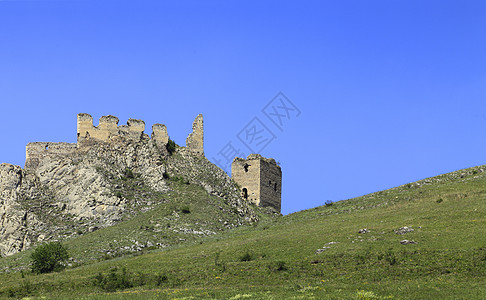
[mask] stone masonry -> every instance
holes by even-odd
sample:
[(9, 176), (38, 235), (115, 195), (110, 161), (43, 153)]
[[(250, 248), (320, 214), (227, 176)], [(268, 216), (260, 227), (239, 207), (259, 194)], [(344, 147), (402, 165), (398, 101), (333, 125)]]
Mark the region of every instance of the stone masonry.
[(192, 152), (201, 156), (204, 156), (204, 140), (203, 135), (204, 137), (203, 122), (203, 118), (202, 114), (199, 114), (193, 123), (192, 127), (193, 131), (188, 137), (186, 140), (186, 146), (188, 150), (192, 151)]
[(113, 138), (121, 136), (134, 141), (139, 141), (143, 136), (145, 128), (145, 124), (143, 120), (129, 119), (126, 125), (118, 126), (119, 118), (110, 115), (106, 116), (102, 116), (99, 121), (99, 125), (97, 127), (93, 126), (93, 119), (91, 115), (82, 113), (77, 115), (77, 140), (78, 144), (93, 140), (104, 141), (108, 141)]
[[(118, 126), (119, 120), (117, 117), (109, 115), (100, 117), (98, 126), (93, 126), (93, 117), (85, 113), (81, 113), (77, 115), (77, 143), (62, 143), (40, 142), (29, 143), (26, 147), (26, 168), (36, 168), (41, 160), (49, 156), (56, 155), (65, 155), (73, 153), (77, 148), (97, 142), (110, 142), (114, 139), (124, 139), (130, 141), (137, 142), (143, 139), (150, 139), (160, 148), (165, 147), (170, 139), (165, 124), (154, 124), (152, 127), (152, 133), (150, 138), (144, 133), (145, 127), (145, 121), (134, 119), (129, 119), (126, 125), (122, 125)], [(192, 125), (193, 132), (190, 133), (186, 141), (187, 149), (200, 156), (204, 156), (203, 121), (203, 116), (199, 113)]]
[(169, 138), (166, 126), (162, 124), (154, 124), (152, 127), (152, 132), (151, 139), (155, 141), (158, 146), (161, 147), (165, 146), (168, 142)]
[(242, 197), (254, 203), (259, 206), (265, 207), (269, 206), (280, 212), (281, 210), (281, 190), (282, 174), (280, 166), (279, 167), (273, 158), (265, 158), (258, 154), (251, 154), (245, 159), (236, 157), (233, 161), (232, 166), (232, 179), (240, 186)]
[(36, 168), (39, 164), (39, 162), (47, 156), (54, 155), (64, 155), (69, 154), (74, 152), (77, 147), (77, 144), (69, 143), (63, 143), (41, 142), (35, 142), (27, 144), (26, 149), (26, 159), (25, 168)]

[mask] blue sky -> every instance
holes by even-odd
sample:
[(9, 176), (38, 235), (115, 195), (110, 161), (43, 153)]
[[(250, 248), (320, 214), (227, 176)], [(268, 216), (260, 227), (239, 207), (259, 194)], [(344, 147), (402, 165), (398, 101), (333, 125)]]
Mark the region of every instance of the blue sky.
[[(120, 118), (120, 124), (125, 124), (128, 118), (144, 119), (148, 134), (153, 123), (166, 123), (170, 137), (183, 146), (196, 114), (204, 114), (206, 155), (213, 163), (229, 144), (247, 155), (251, 152), (237, 136), (256, 123), (265, 126), (267, 135), (260, 139), (261, 154), (280, 161), (283, 172), (282, 212), (286, 214), (321, 205), (327, 200), (335, 201), (362, 195), (451, 171), (486, 164), (486, 1), (148, 1), (68, 0), (64, 1), (0, 1), (0, 162), (24, 165), (26, 143), (35, 141), (76, 142), (76, 113), (90, 113), (97, 120), (100, 116), (111, 114)], [(278, 107), (275, 97), (280, 92), (289, 99), (293, 109), (278, 128), (262, 111), (268, 105)]]

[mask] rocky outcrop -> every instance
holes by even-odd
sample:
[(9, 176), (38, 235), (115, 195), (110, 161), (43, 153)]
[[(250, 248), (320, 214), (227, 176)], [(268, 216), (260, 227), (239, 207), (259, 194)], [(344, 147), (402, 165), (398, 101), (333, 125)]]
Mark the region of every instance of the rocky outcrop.
[[(233, 182), (227, 174), (198, 153), (184, 147), (178, 147), (176, 152), (170, 155), (166, 149), (165, 128), (160, 128), (160, 132), (156, 131), (156, 138), (141, 135), (139, 140), (134, 140), (132, 136), (112, 136), (109, 142), (91, 140), (87, 141), (68, 151), (51, 155), (35, 155), (35, 162), (24, 169), (18, 166), (6, 164), (0, 165), (0, 255), (5, 256), (27, 249), (38, 242), (46, 240), (60, 240), (76, 236), (81, 232), (87, 232), (116, 224), (125, 218), (139, 213), (160, 202), (160, 193), (170, 192), (169, 177), (182, 177), (192, 184), (200, 185), (210, 194), (220, 198), (232, 209), (227, 210), (232, 214), (237, 214), (239, 219), (234, 225), (245, 224), (258, 220), (257, 215), (250, 204), (241, 199)], [(185, 231), (198, 233), (196, 229), (189, 228)]]
[(22, 204), (22, 199), (32, 193), (30, 190), (34, 185), (22, 169), (18, 166), (3, 163), (5, 164), (0, 164), (0, 255), (4, 256), (13, 254), (28, 248), (32, 242), (37, 241), (38, 235), (33, 231), (28, 228), (38, 228), (39, 221), (34, 214), (30, 213), (29, 209)]
[(193, 131), (186, 140), (186, 147), (179, 147), (169, 140), (166, 126), (162, 124), (153, 124), (151, 137), (144, 133), (145, 125), (143, 120), (129, 119), (126, 125), (118, 126), (119, 118), (110, 115), (101, 117), (98, 126), (94, 126), (92, 116), (88, 114), (77, 114), (77, 144), (41, 142), (29, 143), (26, 148), (26, 159), (25, 168), (8, 164), (0, 164), (0, 256), (13, 254), (28, 248), (35, 243), (46, 240), (60, 240), (112, 225), (163, 204), (171, 190), (170, 179), (200, 186), (208, 193), (208, 204), (217, 207), (217, 221), (221, 226), (201, 226), (205, 219), (194, 223), (195, 228), (176, 229), (184, 234), (201, 234), (258, 221), (254, 206), (241, 198), (235, 184), (227, 174), (204, 157), (203, 116), (198, 114), (192, 126)]

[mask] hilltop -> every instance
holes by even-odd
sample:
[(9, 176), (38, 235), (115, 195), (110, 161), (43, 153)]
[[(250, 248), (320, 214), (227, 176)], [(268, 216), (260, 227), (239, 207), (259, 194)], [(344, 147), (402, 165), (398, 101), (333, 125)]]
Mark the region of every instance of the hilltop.
[(186, 141), (186, 147), (177, 146), (169, 137), (166, 126), (162, 124), (153, 124), (151, 137), (145, 133), (145, 123), (141, 120), (129, 119), (126, 125), (118, 126), (118, 118), (111, 116), (102, 116), (96, 128), (89, 114), (77, 114), (77, 143), (32, 142), (27, 145), (25, 167), (6, 164), (0, 164), (0, 256), (8, 256), (28, 249), (40, 243), (76, 239), (84, 235), (121, 224), (117, 229), (102, 231), (100, 242), (89, 241), (90, 249), (82, 249), (90, 254), (71, 258), (75, 264), (102, 257), (113, 257), (138, 252), (146, 248), (154, 249), (164, 248), (201, 237), (213, 235), (225, 230), (244, 225), (250, 225), (267, 216), (264, 211), (274, 214), (275, 210), (261, 208), (241, 196), (239, 187), (226, 173), (208, 160), (204, 155), (203, 115), (197, 116), (193, 124), (193, 129)]

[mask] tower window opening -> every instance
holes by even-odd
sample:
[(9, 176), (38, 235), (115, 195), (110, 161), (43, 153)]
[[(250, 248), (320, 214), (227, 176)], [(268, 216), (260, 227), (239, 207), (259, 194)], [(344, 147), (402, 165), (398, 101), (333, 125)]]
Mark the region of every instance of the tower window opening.
[(243, 198), (247, 200), (248, 198), (248, 192), (247, 188), (243, 188), (242, 190), (243, 194)]
[(277, 183), (275, 183), (274, 186), (274, 191), (277, 191)]
[(245, 172), (248, 172), (249, 165), (247, 164), (245, 164), (244, 167)]

